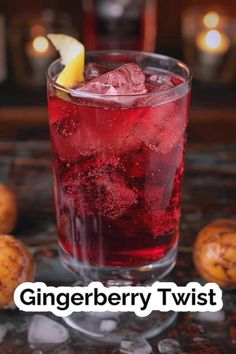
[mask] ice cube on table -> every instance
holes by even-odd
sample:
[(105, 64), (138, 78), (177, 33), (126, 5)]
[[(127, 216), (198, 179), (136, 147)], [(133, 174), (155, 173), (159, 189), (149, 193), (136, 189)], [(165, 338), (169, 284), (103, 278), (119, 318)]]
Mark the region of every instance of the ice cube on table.
[(133, 334), (133, 333), (128, 335), (123, 338), (120, 344), (120, 352), (126, 354), (149, 354), (153, 353), (152, 348), (148, 342), (139, 334)]
[(172, 354), (177, 353), (179, 352), (181, 347), (179, 342), (177, 340), (170, 338), (167, 338), (160, 340), (158, 344), (158, 349), (161, 354)]
[(100, 330), (106, 333), (109, 333), (114, 331), (117, 327), (117, 321), (116, 321), (112, 319), (105, 319), (101, 321), (100, 326)]
[(117, 68), (102, 75), (91, 80), (83, 86), (79, 88), (79, 91), (107, 95), (132, 95), (145, 94), (147, 91), (145, 85), (145, 76), (141, 68), (137, 64), (131, 63), (127, 63)]
[(31, 320), (30, 325), (28, 331), (28, 342), (32, 344), (59, 344), (65, 342), (69, 337), (69, 333), (67, 329), (62, 325), (51, 319), (45, 316), (41, 315), (34, 315)]
[(225, 319), (225, 312), (222, 310), (215, 312), (205, 311), (207, 312), (200, 312), (196, 313), (196, 319), (200, 321), (213, 322), (223, 322)]
[(7, 332), (7, 328), (2, 324), (0, 324), (0, 344), (2, 342)]

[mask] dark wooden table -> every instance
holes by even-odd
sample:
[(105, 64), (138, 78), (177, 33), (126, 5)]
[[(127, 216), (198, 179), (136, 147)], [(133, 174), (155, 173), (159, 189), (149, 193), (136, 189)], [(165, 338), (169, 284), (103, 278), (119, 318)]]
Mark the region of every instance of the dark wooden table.
[[(20, 203), (20, 216), (15, 235), (29, 245), (37, 262), (37, 279), (51, 284), (72, 283), (75, 277), (61, 267), (58, 257), (56, 246), (56, 236), (52, 198), (52, 182), (50, 164), (50, 146), (48, 142), (45, 109), (41, 108), (32, 110), (0, 109), (1, 130), (0, 151), (0, 180), (9, 184), (16, 190)], [(197, 232), (210, 221), (219, 218), (236, 218), (236, 111), (232, 109), (224, 109), (220, 111), (195, 109), (191, 112), (190, 127), (190, 138), (187, 154), (183, 196), (183, 205), (181, 229), (182, 238), (180, 244), (177, 265), (171, 275), (180, 286), (192, 280), (201, 280), (194, 268), (192, 261), (192, 246)], [(179, 316), (175, 324), (159, 337), (150, 340), (154, 353), (158, 353), (157, 344), (161, 338), (175, 338), (181, 343), (181, 353), (197, 354), (218, 353), (232, 354), (236, 353), (236, 291), (224, 292), (224, 308), (220, 315), (211, 317), (211, 322), (202, 320), (197, 314), (184, 313)], [(51, 353), (70, 354), (74, 353), (93, 354), (111, 353), (117, 347), (97, 343), (86, 339), (74, 331), (70, 329), (70, 340), (65, 345), (58, 347), (47, 347), (36, 349), (31, 348), (27, 341), (27, 329), (32, 314), (21, 313), (16, 310), (0, 311), (0, 324), (11, 323), (7, 334), (0, 344), (0, 354), (32, 353), (36, 354)], [(18, 117), (25, 115), (25, 124), (19, 123)], [(14, 122), (9, 130), (9, 121)], [(8, 137), (11, 129), (11, 138)]]

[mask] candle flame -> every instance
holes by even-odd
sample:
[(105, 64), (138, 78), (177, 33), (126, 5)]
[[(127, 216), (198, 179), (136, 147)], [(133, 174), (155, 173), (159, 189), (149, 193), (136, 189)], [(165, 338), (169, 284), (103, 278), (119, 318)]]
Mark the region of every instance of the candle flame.
[(196, 42), (197, 48), (206, 53), (219, 56), (220, 55), (224, 55), (229, 49), (231, 44), (231, 40), (230, 39), (225, 33), (215, 30), (211, 30), (207, 31), (204, 31), (199, 33), (196, 38)]
[(49, 41), (43, 36), (37, 36), (33, 41), (33, 47), (35, 50), (36, 51), (40, 53), (43, 53), (47, 51), (49, 46)]
[(217, 12), (213, 11), (212, 11), (208, 13), (204, 16), (203, 21), (204, 25), (208, 28), (210, 29), (212, 28), (216, 28), (218, 26), (220, 19), (220, 18)]
[(212, 49), (219, 48), (222, 42), (222, 37), (220, 33), (216, 30), (210, 30), (206, 35), (205, 40), (206, 46)]
[(215, 31), (217, 30), (214, 30), (207, 32), (205, 39), (205, 40), (207, 47), (212, 48), (212, 49), (220, 47), (222, 41), (222, 37), (220, 33), (221, 32)]

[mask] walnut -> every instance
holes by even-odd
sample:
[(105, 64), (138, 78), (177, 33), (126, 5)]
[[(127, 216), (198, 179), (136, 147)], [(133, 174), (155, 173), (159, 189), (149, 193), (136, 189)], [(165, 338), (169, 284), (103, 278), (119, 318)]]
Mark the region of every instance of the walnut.
[(5, 185), (1, 183), (0, 184), (0, 234), (6, 234), (11, 233), (14, 229), (16, 225), (18, 216), (18, 207), (17, 198), (15, 192)]
[(216, 282), (221, 286), (229, 288), (236, 287), (236, 221), (223, 219), (221, 220), (216, 220), (201, 230), (197, 237), (194, 247), (193, 255), (196, 268), (203, 278), (204, 278), (208, 281)]
[(14, 291), (17, 286), (23, 282), (28, 281), (33, 281), (35, 272), (35, 264), (33, 260), (32, 256), (27, 247), (20, 241), (16, 239), (12, 236), (6, 235), (0, 235), (0, 308), (6, 308), (14, 306), (13, 297)]

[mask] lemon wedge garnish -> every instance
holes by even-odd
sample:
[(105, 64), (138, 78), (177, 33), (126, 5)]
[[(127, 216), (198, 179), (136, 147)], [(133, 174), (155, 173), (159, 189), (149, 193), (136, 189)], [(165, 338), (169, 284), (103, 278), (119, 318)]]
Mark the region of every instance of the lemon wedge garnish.
[(56, 81), (61, 85), (67, 87), (73, 87), (75, 84), (84, 80), (83, 74), (84, 68), (84, 62), (85, 52), (83, 44), (76, 39), (67, 35), (61, 34), (48, 34), (47, 36), (57, 50), (58, 50), (61, 57), (61, 63), (65, 66), (59, 75)]

